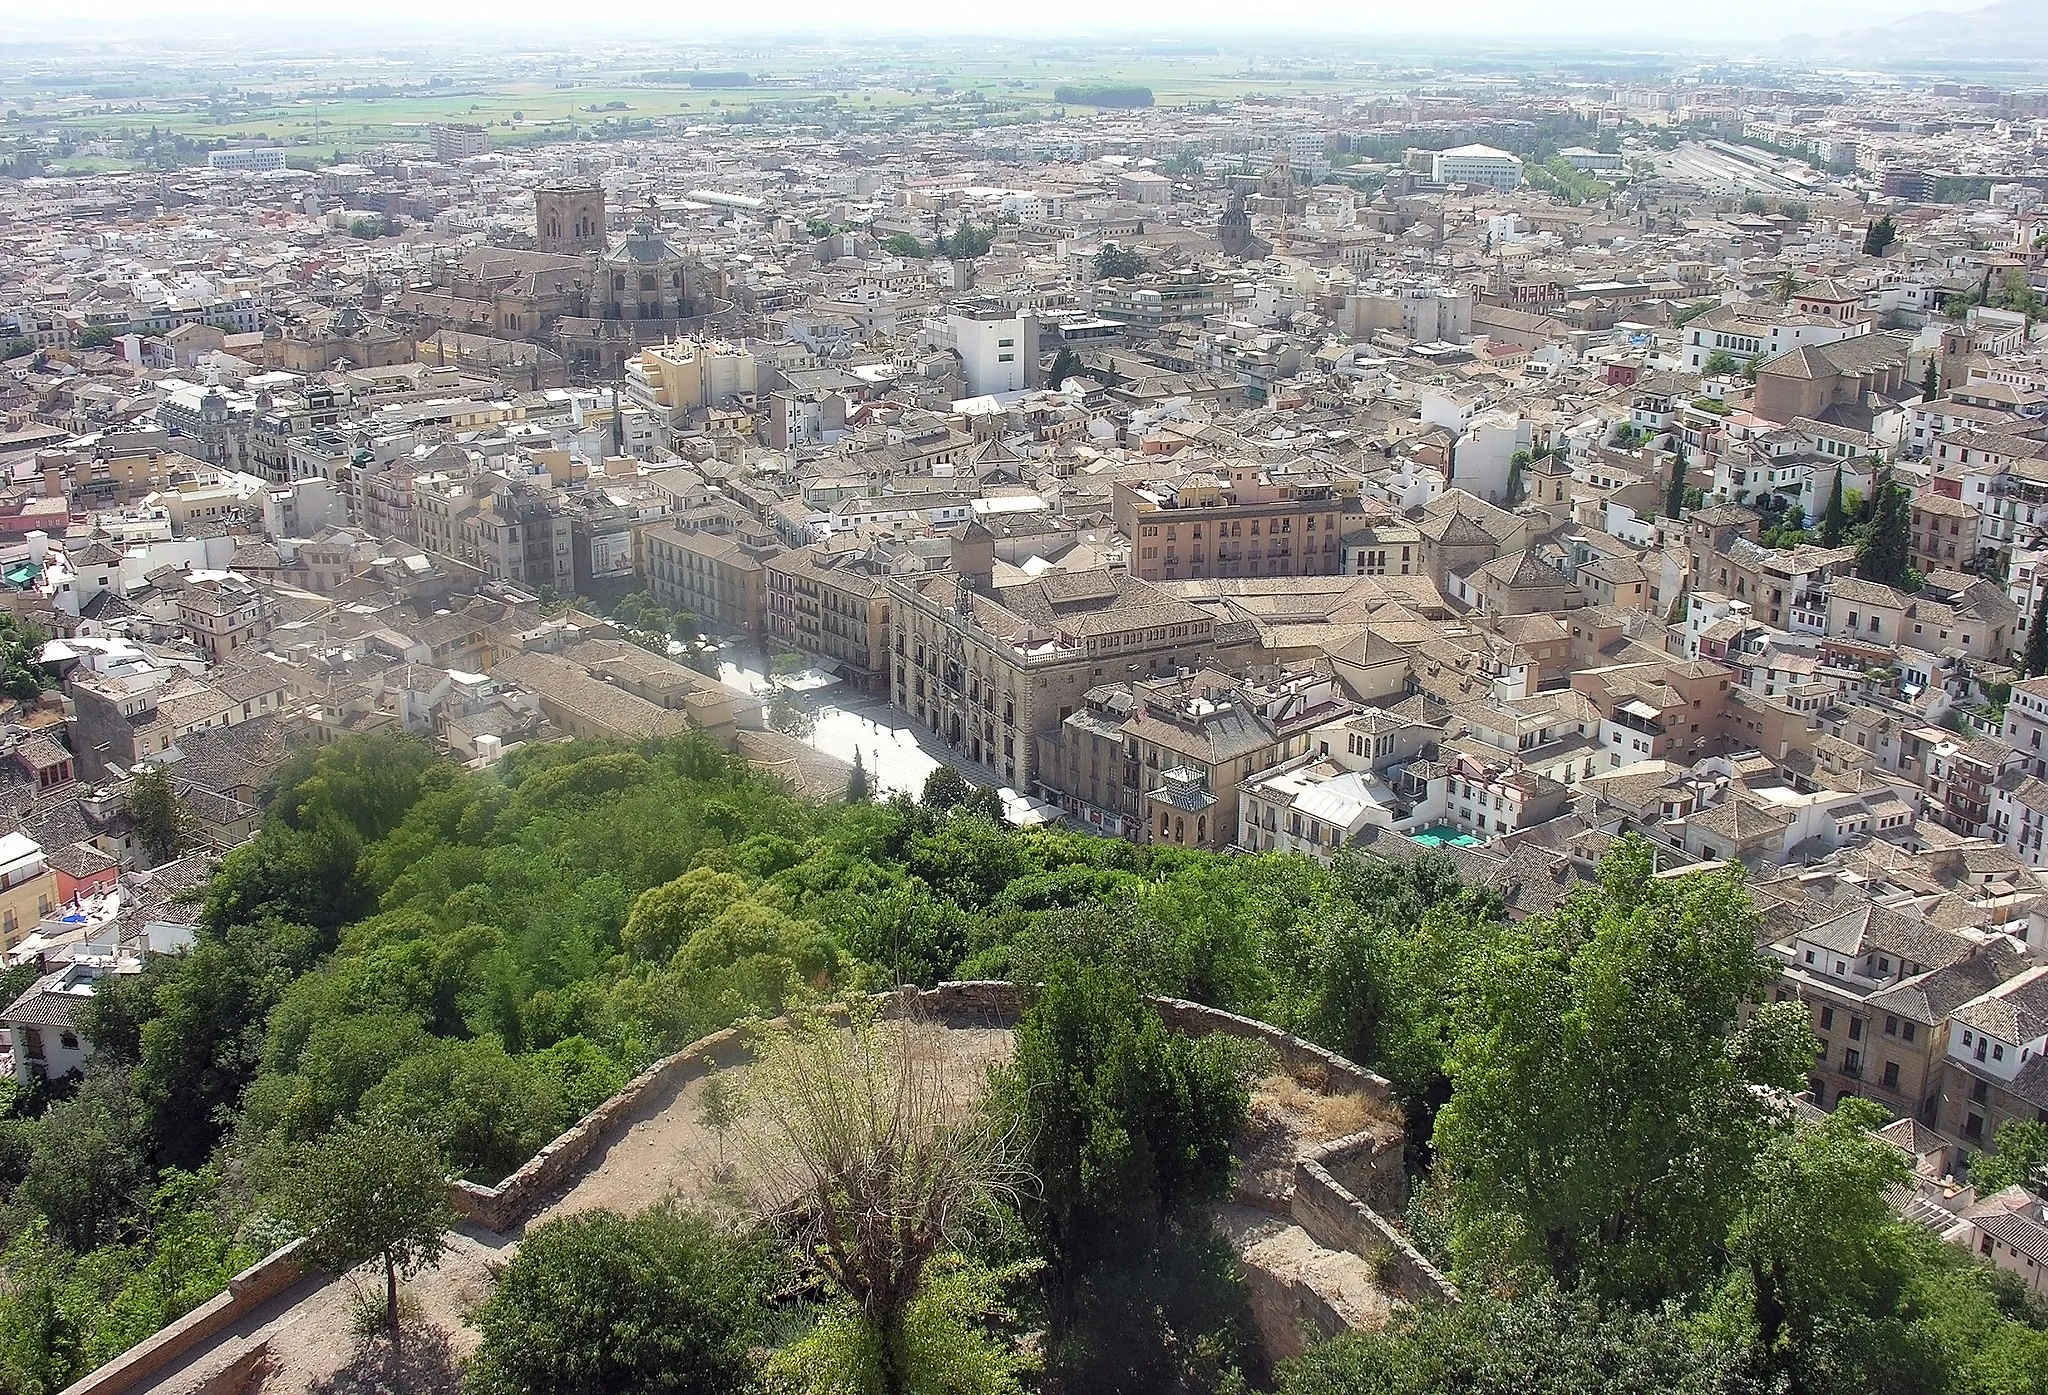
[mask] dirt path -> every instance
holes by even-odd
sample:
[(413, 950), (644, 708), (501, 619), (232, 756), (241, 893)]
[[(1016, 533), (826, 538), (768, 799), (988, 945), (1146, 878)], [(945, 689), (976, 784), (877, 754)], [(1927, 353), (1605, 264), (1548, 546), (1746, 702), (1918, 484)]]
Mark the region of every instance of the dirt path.
[[(408, 1321), (397, 1371), (382, 1340), (366, 1343), (357, 1330), (358, 1292), (382, 1303), (382, 1271), (374, 1264), (327, 1283), (308, 1278), (218, 1340), (139, 1388), (181, 1395), (231, 1363), (250, 1343), (267, 1343), (269, 1359), (249, 1395), (363, 1395), (403, 1388), (413, 1395), (452, 1395), (460, 1363), (477, 1345), (478, 1335), (463, 1319), (489, 1294), (494, 1272), (516, 1253), (519, 1232), (499, 1234), (465, 1224), (450, 1233), (450, 1248), (438, 1263), (407, 1284)], [(602, 1207), (630, 1214), (672, 1197), (694, 1205), (712, 1200), (718, 1141), (701, 1119), (707, 1076), (699, 1076), (644, 1103), (608, 1141), (592, 1153), (572, 1183), (533, 1215), (527, 1225)], [(1007, 1027), (945, 1022), (940, 1041), (955, 1080), (980, 1080), (990, 1065), (1009, 1060), (1013, 1041)]]
[[(648, 1102), (635, 1112), (626, 1127), (592, 1155), (573, 1185), (537, 1212), (528, 1224), (587, 1210), (605, 1208), (631, 1214), (672, 1196), (692, 1205), (710, 1200), (715, 1189), (712, 1173), (717, 1159), (717, 1139), (702, 1120), (704, 1091), (710, 1075), (689, 1080), (677, 1091)], [(1012, 1053), (1012, 1034), (1007, 1028), (947, 1025), (941, 1037), (952, 1080), (980, 1079), (990, 1065), (1008, 1061)], [(741, 1066), (730, 1073), (743, 1078), (746, 1068)]]

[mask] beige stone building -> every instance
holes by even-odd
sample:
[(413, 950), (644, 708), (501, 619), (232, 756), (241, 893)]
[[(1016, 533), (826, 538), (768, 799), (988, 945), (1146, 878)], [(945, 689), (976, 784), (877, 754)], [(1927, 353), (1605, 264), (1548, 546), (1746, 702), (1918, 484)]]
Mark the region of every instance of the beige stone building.
[(1088, 690), (1109, 683), (1157, 677), (1196, 666), (1218, 643), (1217, 625), (1206, 612), (1125, 573), (1055, 571), (999, 589), (993, 584), (994, 544), (986, 530), (969, 523), (954, 533), (954, 570), (891, 578), (892, 701), (969, 759), (989, 767), (1015, 789), (1038, 789), (1036, 741), (1085, 707)]
[(646, 528), (641, 535), (649, 592), (664, 605), (693, 612), (709, 629), (724, 635), (758, 635), (764, 632), (767, 612), (767, 564), (784, 550), (770, 536), (685, 530), (669, 522)]
[(1335, 575), (1342, 571), (1343, 498), (1329, 476), (1314, 472), (1288, 473), (1245, 462), (1230, 462), (1158, 483), (1118, 482), (1112, 487), (1112, 512), (1118, 531), (1131, 541), (1132, 573), (1145, 581), (1300, 575)]
[(765, 563), (767, 632), (771, 639), (814, 657), (836, 670), (847, 682), (870, 694), (886, 694), (889, 686), (889, 602), (885, 571), (861, 552), (806, 548), (779, 552)]

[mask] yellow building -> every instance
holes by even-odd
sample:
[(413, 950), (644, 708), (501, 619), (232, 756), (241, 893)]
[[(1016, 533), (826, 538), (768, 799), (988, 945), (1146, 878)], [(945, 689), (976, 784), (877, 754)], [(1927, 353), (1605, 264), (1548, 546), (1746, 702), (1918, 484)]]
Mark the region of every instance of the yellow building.
[(672, 425), (687, 415), (759, 390), (758, 364), (752, 352), (726, 341), (689, 339), (644, 347), (625, 364), (628, 387), (635, 397), (667, 411)]
[(42, 847), (24, 833), (16, 832), (0, 837), (0, 941), (10, 950), (36, 926), (38, 921), (58, 904), (55, 874), (46, 862)]

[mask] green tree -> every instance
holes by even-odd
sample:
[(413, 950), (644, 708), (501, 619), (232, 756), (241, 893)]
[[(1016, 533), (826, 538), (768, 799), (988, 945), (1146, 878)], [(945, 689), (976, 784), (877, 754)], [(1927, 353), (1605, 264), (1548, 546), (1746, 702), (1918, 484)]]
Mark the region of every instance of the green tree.
[[(1812, 1056), (1812, 1036), (1801, 1005), (1761, 1001), (1779, 966), (1755, 949), (1756, 913), (1732, 870), (1659, 879), (1651, 845), (1630, 835), (1603, 861), (1598, 889), (1578, 891), (1552, 915), (1530, 918), (1497, 939), (1461, 1004), (1447, 1067), (1453, 1091), (1433, 1130), (1438, 1162), (1452, 1185), (1452, 1252), (1462, 1273), (1499, 1275), (1521, 1269), (1630, 1301), (1650, 1302), (1689, 1291), (1707, 1275), (1748, 1183), (1751, 1158), (1778, 1127), (1779, 1112), (1758, 1087), (1795, 1088)], [(1748, 1002), (1762, 1003), (1743, 1025), (1740, 1010)]]
[(345, 1121), (315, 1143), (304, 1147), (284, 1179), (280, 1198), (285, 1213), (307, 1231), (311, 1256), (329, 1271), (340, 1274), (367, 1260), (380, 1259), (385, 1273), (386, 1319), (395, 1350), (399, 1340), (398, 1285), (438, 1259), (447, 1246), (446, 1230), (455, 1218), (447, 1202), (447, 1169), (438, 1140), (425, 1131), (387, 1117), (367, 1115)]
[(864, 764), (862, 753), (856, 748), (845, 794), (845, 801), (850, 804), (865, 804), (871, 801), (872, 795), (868, 776)]
[(1047, 386), (1056, 390), (1069, 378), (1083, 374), (1086, 370), (1071, 346), (1063, 344), (1056, 353), (1045, 380)]
[(54, 675), (38, 661), (42, 647), (49, 637), (45, 631), (10, 614), (0, 613), (0, 664), (4, 664), (4, 673), (0, 673), (0, 692), (17, 701), (32, 701), (45, 690), (54, 686)]
[(1845, 504), (1843, 471), (1839, 465), (1834, 473), (1831, 489), (1822, 516), (1818, 539), (1823, 547), (1839, 547), (1848, 530), (1848, 517)]
[(1704, 373), (1709, 376), (1723, 376), (1735, 374), (1740, 370), (1740, 361), (1732, 354), (1725, 350), (1717, 349), (1710, 354), (1704, 364)]
[(1142, 274), (1146, 267), (1146, 259), (1137, 249), (1125, 247), (1113, 242), (1105, 242), (1099, 250), (1094, 263), (1094, 275), (1096, 280), (1132, 279)]
[(892, 256), (913, 259), (922, 258), (927, 255), (927, 249), (916, 237), (904, 232), (896, 232), (888, 235), (881, 244), (882, 250)]
[(1939, 392), (1939, 367), (1938, 360), (1930, 355), (1921, 385), (1921, 394), (1924, 401), (1931, 402), (1937, 399)]
[(1768, 1141), (1755, 1163), (1751, 1198), (1728, 1231), (1729, 1270), (1708, 1326), (1743, 1340), (1792, 1390), (1822, 1395), (1939, 1389), (1944, 1382), (1941, 1356), (1914, 1332), (1908, 1298), (1916, 1264), (1907, 1231), (1885, 1199), (1886, 1191), (1909, 1181), (1910, 1169), (1901, 1153), (1866, 1132), (1885, 1117), (1876, 1106), (1851, 1099), (1822, 1121)]
[(2036, 677), (2048, 672), (2048, 595), (2035, 600), (2033, 614), (2029, 624), (2023, 659), (2026, 678)]
[(1075, 1288), (1090, 1268), (1152, 1246), (1168, 1223), (1227, 1194), (1233, 1171), (1230, 1145), (1248, 1117), (1249, 1097), (1241, 1056), (1224, 1037), (1192, 1039), (1168, 1029), (1142, 998), (1121, 965), (1055, 965), (1016, 1028), (1016, 1057), (998, 1086), (1025, 1143), (1025, 1165), (1038, 1187), (1023, 1199), (1022, 1212), (1046, 1259), (1055, 1330), (1073, 1320)]
[(927, 809), (943, 812), (968, 804), (973, 795), (972, 787), (951, 765), (942, 763), (929, 774), (921, 791), (920, 802)]
[(1885, 256), (1898, 237), (1896, 225), (1891, 215), (1887, 213), (1867, 226), (1863, 247), (1864, 254), (1875, 257)]
[(961, 1094), (934, 1025), (911, 1014), (885, 1023), (872, 1001), (849, 1002), (846, 1026), (815, 1012), (792, 1013), (785, 1028), (762, 1032), (746, 1087), (742, 1140), (747, 1169), (779, 1220), (798, 1228), (806, 1249), (873, 1339), (875, 1386), (886, 1395), (907, 1395), (915, 1388), (911, 1312), (935, 1258), (956, 1247), (970, 1216), (1013, 1190), (1009, 1141), (989, 1113)]
[(752, 1345), (763, 1324), (763, 1299), (772, 1270), (771, 1252), (760, 1242), (724, 1233), (705, 1218), (671, 1205), (653, 1208), (629, 1219), (603, 1209), (552, 1220), (530, 1230), (490, 1296), (471, 1319), (482, 1340), (464, 1381), (468, 1395), (718, 1395), (753, 1387)]
[(150, 1182), (144, 1113), (120, 1073), (94, 1074), (83, 1083), (75, 1097), (52, 1105), (35, 1126), (17, 1196), (48, 1218), (56, 1238), (80, 1254), (118, 1235), (124, 1223), (139, 1212)]
[(182, 853), (190, 842), (189, 828), (191, 816), (175, 792), (167, 774), (160, 766), (139, 766), (131, 771), (125, 803), (136, 837), (153, 866), (173, 859)]
[(1674, 452), (1666, 490), (1665, 509), (1666, 517), (1676, 520), (1682, 516), (1686, 491), (1686, 470), (1683, 458)]
[(665, 962), (722, 913), (749, 898), (748, 884), (741, 876), (707, 867), (696, 867), (675, 880), (642, 893), (634, 903), (621, 935), (623, 948), (647, 962)]
[(1532, 458), (1531, 453), (1525, 450), (1517, 450), (1511, 455), (1509, 474), (1506, 482), (1504, 503), (1511, 508), (1516, 504), (1521, 491), (1523, 475)]
[(1743, 1377), (1743, 1349), (1696, 1338), (1677, 1312), (1604, 1311), (1596, 1301), (1543, 1287), (1509, 1297), (1492, 1297), (1483, 1288), (1456, 1304), (1433, 1304), (1403, 1313), (1383, 1332), (1355, 1331), (1315, 1347), (1279, 1371), (1278, 1395), (1402, 1395), (1641, 1395), (1741, 1395), (1754, 1389)]
[(970, 259), (987, 255), (993, 245), (994, 229), (980, 227), (970, 222), (963, 222), (949, 238), (941, 239), (942, 250), (951, 257)]
[[(1028, 1362), (1010, 1328), (1016, 1315), (1005, 1299), (1004, 1288), (1032, 1271), (1028, 1263), (994, 1271), (955, 1254), (937, 1256), (926, 1280), (906, 1310), (901, 1354), (905, 1388), (920, 1395), (1022, 1395), (1019, 1375)], [(876, 1328), (855, 1309), (843, 1303), (828, 1310), (807, 1334), (772, 1355), (763, 1373), (765, 1388), (797, 1395), (845, 1395), (876, 1390), (885, 1356)]]
[[(1968, 1177), (1984, 1195), (2016, 1184), (2039, 1189), (2048, 1179), (2048, 1124), (2015, 1119), (2002, 1122), (1993, 1136), (1993, 1152), (1971, 1159)], [(2048, 634), (2043, 635), (2043, 645), (2048, 648)]]
[(103, 348), (112, 344), (120, 331), (118, 327), (106, 326), (88, 326), (77, 333), (74, 337), (74, 346), (81, 349)]
[(1896, 587), (1905, 586), (1910, 568), (1910, 512), (1905, 488), (1894, 481), (1889, 467), (1881, 467), (1873, 484), (1871, 524), (1858, 550), (1857, 571), (1861, 578)]

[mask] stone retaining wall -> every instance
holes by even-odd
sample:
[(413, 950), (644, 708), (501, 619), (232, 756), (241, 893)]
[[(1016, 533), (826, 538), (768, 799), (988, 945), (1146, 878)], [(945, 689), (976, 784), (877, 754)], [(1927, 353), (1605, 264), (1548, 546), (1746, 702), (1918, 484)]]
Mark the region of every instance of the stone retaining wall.
[(230, 1279), (228, 1289), (63, 1390), (62, 1395), (118, 1395), (152, 1379), (298, 1281), (307, 1272), (302, 1253), (306, 1242), (302, 1238), (286, 1245)]
[[(751, 1053), (740, 1029), (727, 1029), (698, 1041), (646, 1068), (621, 1090), (545, 1146), (521, 1168), (492, 1188), (461, 1180), (451, 1184), (450, 1204), (465, 1218), (498, 1232), (518, 1226), (571, 1178), (583, 1162), (646, 1105), (666, 1101), (691, 1080), (711, 1070), (743, 1063)], [(1194, 1037), (1220, 1032), (1269, 1044), (1289, 1074), (1318, 1080), (1323, 1088), (1337, 1093), (1359, 1093), (1385, 1104), (1391, 1095), (1387, 1080), (1320, 1047), (1264, 1023), (1185, 1000), (1154, 997), (1153, 1004), (1167, 1025)], [(991, 1025), (1012, 1025), (1021, 1014), (1023, 996), (1016, 984), (1003, 981), (963, 981), (881, 995), (884, 1017), (902, 1016), (914, 999), (920, 1011), (937, 1019), (967, 1019)], [(1348, 1153), (1339, 1160), (1339, 1172), (1356, 1165)], [(1368, 1159), (1367, 1172), (1377, 1175), (1383, 1160)], [(1375, 1199), (1393, 1194), (1385, 1186), (1375, 1186)], [(1392, 1162), (1398, 1173), (1398, 1148)]]
[(1341, 1185), (1315, 1157), (1305, 1157), (1297, 1163), (1291, 1218), (1325, 1248), (1350, 1250), (1374, 1265), (1379, 1283), (1385, 1291), (1412, 1304), (1427, 1300), (1457, 1301), (1456, 1289), (1383, 1217)]
[[(450, 1185), (450, 1204), (464, 1218), (498, 1232), (523, 1222), (640, 1108), (666, 1102), (688, 1081), (709, 1071), (742, 1063), (752, 1054), (739, 1029), (727, 1029), (699, 1040), (644, 1069), (622, 1089), (537, 1152), (535, 1156), (494, 1188), (459, 1180)], [(303, 1239), (277, 1250), (230, 1280), (227, 1290), (65, 1389), (60, 1395), (120, 1395), (153, 1378), (304, 1277)], [(1373, 1257), (1382, 1238), (1393, 1248), (1389, 1283), (1405, 1296), (1454, 1296), (1446, 1280), (1318, 1161), (1305, 1159), (1297, 1165), (1294, 1219), (1322, 1243)], [(1386, 1079), (1272, 1026), (1184, 1000), (1155, 998), (1152, 1003), (1169, 1025), (1193, 1037), (1218, 1031), (1271, 1044), (1283, 1066), (1298, 1077), (1319, 1076), (1326, 1088), (1388, 1100)], [(1007, 1026), (1020, 1016), (1021, 993), (1009, 982), (978, 980), (884, 995), (884, 1016), (901, 1016), (915, 993), (921, 1009), (933, 1017)], [(1377, 1177), (1384, 1160), (1357, 1153), (1357, 1140), (1341, 1140), (1354, 1151), (1339, 1154), (1339, 1168), (1367, 1167), (1365, 1175)], [(238, 1354), (258, 1362), (262, 1352)]]
[(1406, 1138), (1401, 1130), (1370, 1132), (1330, 1141), (1307, 1155), (1322, 1166), (1340, 1186), (1383, 1215), (1403, 1212), (1408, 1204), (1409, 1190), (1404, 1158)]

